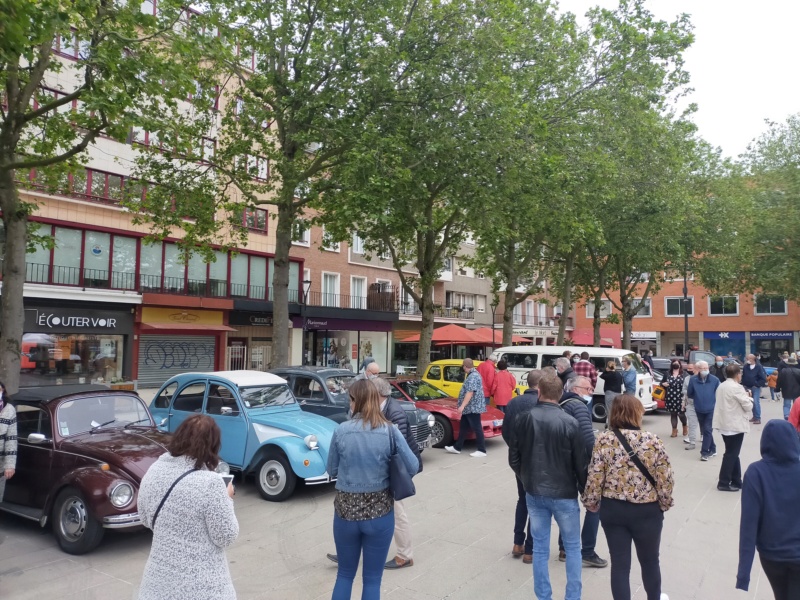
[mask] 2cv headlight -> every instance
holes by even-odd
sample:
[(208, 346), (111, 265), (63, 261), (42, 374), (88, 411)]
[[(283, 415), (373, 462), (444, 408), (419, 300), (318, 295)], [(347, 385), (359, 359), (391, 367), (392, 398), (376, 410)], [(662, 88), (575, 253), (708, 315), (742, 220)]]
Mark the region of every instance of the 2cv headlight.
[(132, 486), (129, 483), (123, 482), (114, 486), (109, 496), (112, 505), (118, 508), (122, 508), (131, 503), (134, 497), (134, 491)]

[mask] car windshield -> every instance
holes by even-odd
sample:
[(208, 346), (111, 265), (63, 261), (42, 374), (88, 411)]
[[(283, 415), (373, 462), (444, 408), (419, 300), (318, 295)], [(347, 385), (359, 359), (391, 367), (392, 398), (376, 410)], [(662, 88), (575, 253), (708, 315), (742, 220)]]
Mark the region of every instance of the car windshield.
[(271, 406), (280, 406), (295, 403), (295, 398), (286, 384), (279, 385), (267, 385), (243, 387), (240, 390), (241, 397), (246, 408), (251, 409), (256, 409)]
[(408, 396), (412, 398), (416, 401), (437, 399), (444, 398), (449, 398), (449, 395), (430, 384), (423, 381), (406, 381), (398, 383), (398, 384)]
[(145, 405), (137, 396), (121, 396), (107, 395), (107, 396), (80, 398), (66, 401), (59, 405), (57, 412), (57, 421), (58, 433), (63, 437), (89, 432), (104, 427), (116, 427), (134, 424), (151, 427), (153, 423)]
[(325, 381), (329, 391), (334, 394), (342, 394), (347, 392), (347, 390), (355, 378), (355, 375), (349, 376), (346, 375), (342, 376), (335, 376), (327, 377)]
[(642, 374), (650, 374), (649, 370), (643, 365), (638, 355), (633, 353), (624, 355), (630, 361), (637, 373)]

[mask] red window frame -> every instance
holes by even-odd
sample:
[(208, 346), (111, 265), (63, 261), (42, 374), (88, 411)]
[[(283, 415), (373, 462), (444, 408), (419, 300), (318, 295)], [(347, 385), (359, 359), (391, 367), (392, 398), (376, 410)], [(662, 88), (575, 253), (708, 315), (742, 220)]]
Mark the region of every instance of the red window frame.
[(253, 208), (255, 209), (245, 209), (243, 212), (242, 221), (242, 225), (249, 230), (265, 233), (268, 231), (269, 215), (268, 211), (265, 209)]

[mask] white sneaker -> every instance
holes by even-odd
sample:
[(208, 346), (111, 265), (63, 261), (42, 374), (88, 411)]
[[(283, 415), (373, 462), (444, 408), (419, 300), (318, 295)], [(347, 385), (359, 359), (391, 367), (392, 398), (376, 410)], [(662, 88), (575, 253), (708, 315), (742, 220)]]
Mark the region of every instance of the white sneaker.
[(484, 452), (478, 451), (476, 451), (472, 453), (471, 452), (470, 456), (475, 457), (485, 457), (488, 455)]
[(684, 437), (683, 439), (683, 443), (688, 444), (692, 443), (689, 437)]
[(445, 446), (445, 448), (446, 452), (454, 454), (460, 454), (460, 451), (456, 449), (452, 446)]
[(660, 597), (660, 600), (669, 600), (668, 594), (662, 593)]

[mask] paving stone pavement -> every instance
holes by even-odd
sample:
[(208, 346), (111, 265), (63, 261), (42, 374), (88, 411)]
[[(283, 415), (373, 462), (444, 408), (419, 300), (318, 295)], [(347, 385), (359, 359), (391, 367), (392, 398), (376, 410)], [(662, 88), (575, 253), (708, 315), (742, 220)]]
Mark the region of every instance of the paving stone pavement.
[[(407, 502), (413, 525), (415, 566), (383, 575), (382, 597), (391, 600), (520, 600), (533, 598), (532, 568), (511, 557), (513, 517), (517, 491), (502, 437), (488, 440), (488, 457), (481, 459), (471, 458), (466, 451), (457, 457), (435, 449), (424, 451), (424, 472), (415, 478), (418, 494)], [(750, 592), (734, 590), (738, 556), (739, 494), (717, 492), (716, 481), (723, 445), (718, 439), (719, 456), (701, 463), (698, 451), (686, 452), (680, 437), (671, 439), (668, 415), (646, 415), (644, 427), (663, 436), (675, 470), (675, 507), (666, 514), (661, 549), (663, 589), (674, 600), (770, 600), (774, 597), (757, 561), (753, 568)], [(238, 541), (226, 552), (239, 599), (302, 600), (330, 598), (337, 569), (324, 555), (335, 550), (332, 536), (333, 486), (299, 487), (293, 499), (279, 504), (262, 501), (251, 482), (237, 482), (236, 509), (241, 531)], [(109, 532), (99, 548), (87, 556), (70, 556), (60, 551), (50, 531), (40, 529), (37, 524), (0, 513), (0, 600), (20, 600), (50, 598), (113, 600), (134, 598), (150, 550), (150, 532), (128, 533)], [(583, 600), (611, 600), (609, 569), (583, 569)], [(556, 598), (562, 597), (565, 584), (564, 565), (557, 561), (555, 526), (551, 539), (550, 572)], [(741, 450), (743, 469), (757, 457), (762, 426), (753, 426)], [(633, 600), (645, 600), (638, 564), (634, 561), (631, 577)], [(782, 417), (782, 405), (763, 400), (763, 421)], [(601, 528), (596, 552), (607, 559), (607, 545)], [(360, 571), (352, 594), (360, 598)]]

